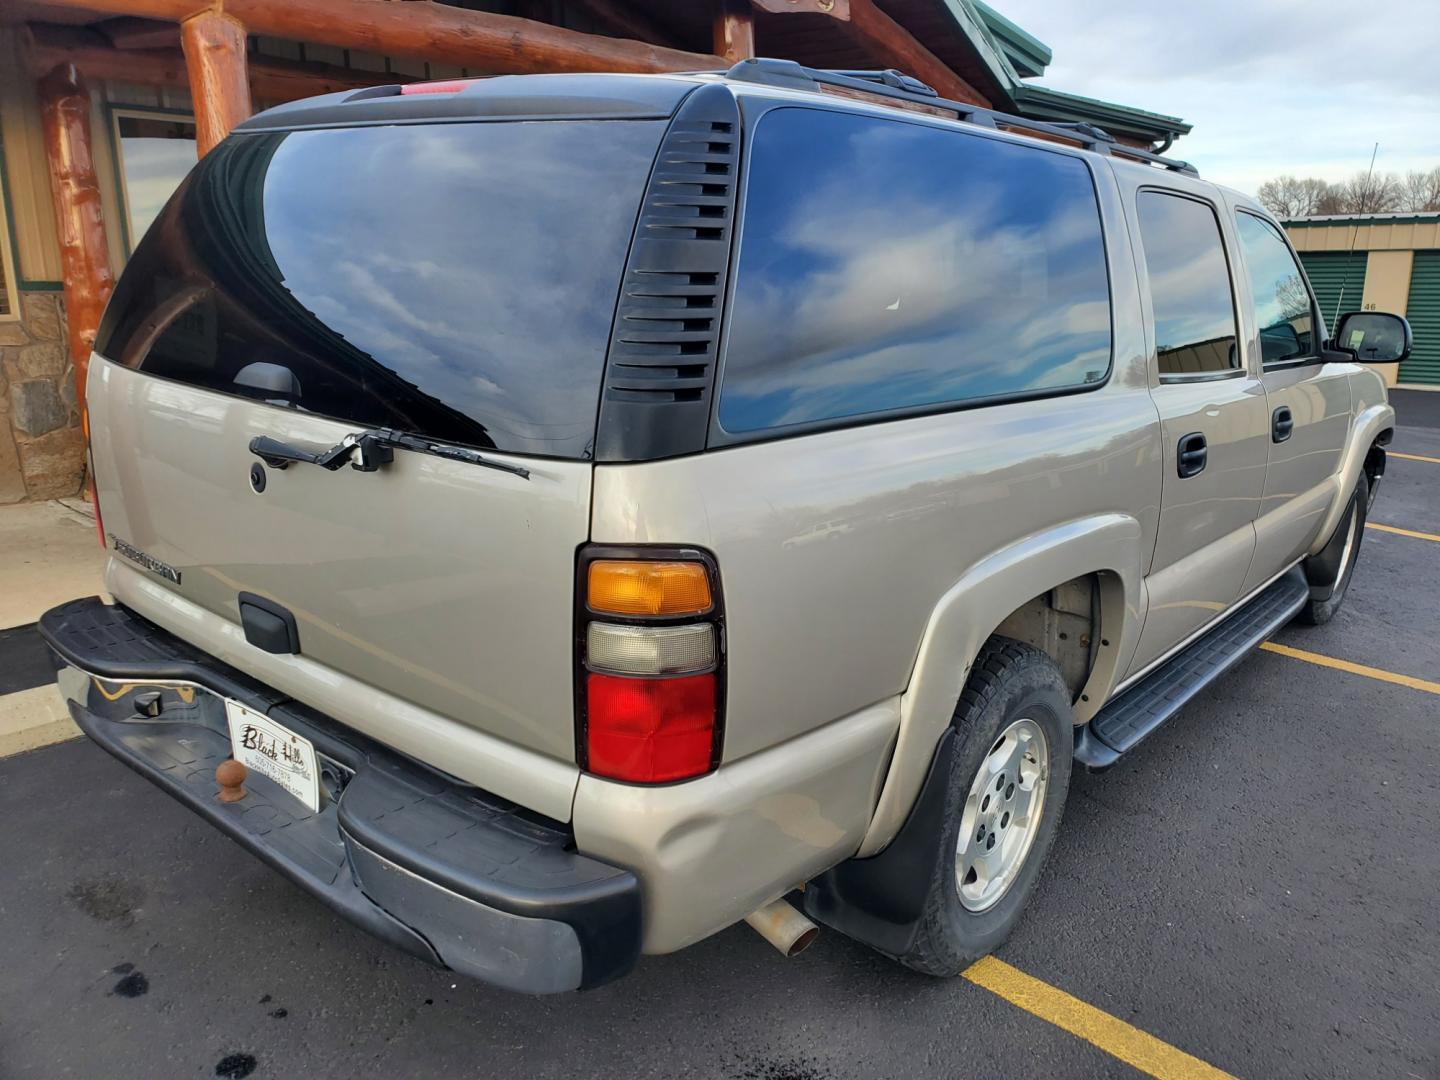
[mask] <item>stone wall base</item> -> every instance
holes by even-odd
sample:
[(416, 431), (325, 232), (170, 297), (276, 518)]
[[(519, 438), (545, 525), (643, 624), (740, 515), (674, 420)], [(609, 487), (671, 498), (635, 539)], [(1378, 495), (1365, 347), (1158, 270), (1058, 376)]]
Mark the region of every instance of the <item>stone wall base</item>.
[(85, 449), (73, 371), (66, 348), (63, 297), (58, 291), (21, 292), (17, 300), (21, 321), (0, 322), (0, 505), (29, 500), (43, 500), (76, 495), (84, 481)]

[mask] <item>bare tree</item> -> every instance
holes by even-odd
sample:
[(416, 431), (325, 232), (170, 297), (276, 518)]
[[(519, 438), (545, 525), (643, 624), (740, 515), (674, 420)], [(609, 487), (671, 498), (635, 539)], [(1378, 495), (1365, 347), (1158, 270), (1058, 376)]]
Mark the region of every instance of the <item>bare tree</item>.
[(1258, 200), (1276, 216), (1282, 218), (1293, 218), (1302, 217), (1314, 213), (1311, 199), (1306, 187), (1307, 182), (1287, 174), (1268, 181), (1261, 185), (1257, 193)]
[(1410, 172), (1403, 179), (1394, 173), (1380, 174), (1359, 171), (1346, 182), (1330, 183), (1314, 177), (1300, 178), (1287, 174), (1265, 182), (1256, 193), (1259, 201), (1281, 219), (1331, 215), (1347, 215), (1440, 210), (1440, 166), (1427, 171)]
[(1316, 181), (1324, 185), (1323, 192), (1319, 195), (1314, 212), (1315, 215), (1338, 215), (1346, 212), (1346, 204), (1342, 186), (1337, 184), (1329, 184), (1322, 181)]
[(1318, 178), (1299, 178), (1289, 175), (1284, 175), (1261, 185), (1257, 194), (1258, 200), (1280, 218), (1296, 218), (1344, 212), (1338, 187)]
[(1407, 174), (1401, 185), (1400, 205), (1396, 209), (1413, 212), (1440, 211), (1440, 166), (1427, 171), (1412, 171)]
[(1299, 182), (1303, 193), (1304, 216), (1311, 216), (1328, 212), (1322, 208), (1332, 189), (1332, 185), (1323, 180), (1316, 178), (1305, 178)]
[(1343, 212), (1356, 215), (1392, 212), (1400, 207), (1402, 195), (1402, 185), (1395, 173), (1375, 174), (1367, 172), (1357, 172), (1352, 178), (1341, 185)]

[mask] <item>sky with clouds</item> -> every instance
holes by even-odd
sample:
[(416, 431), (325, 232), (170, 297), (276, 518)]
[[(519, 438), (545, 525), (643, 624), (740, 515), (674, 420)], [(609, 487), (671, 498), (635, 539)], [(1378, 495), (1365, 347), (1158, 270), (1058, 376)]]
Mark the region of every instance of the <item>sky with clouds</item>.
[(1402, 172), (1440, 166), (1440, 0), (1227, 0), (990, 0), (999, 11), (1052, 48), (1055, 58), (1039, 84), (1183, 118), (1195, 127), (1171, 152), (1196, 164), (1205, 178), (1252, 193), (1263, 181), (1283, 173), (1340, 180), (1368, 167), (1374, 142), (1379, 142), (1376, 172)]

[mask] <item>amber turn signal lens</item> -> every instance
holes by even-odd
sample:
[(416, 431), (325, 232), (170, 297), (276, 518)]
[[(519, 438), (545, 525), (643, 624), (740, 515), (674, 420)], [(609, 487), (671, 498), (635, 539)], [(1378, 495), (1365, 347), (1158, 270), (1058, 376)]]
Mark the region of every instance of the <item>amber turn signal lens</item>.
[(698, 563), (685, 562), (598, 560), (590, 564), (587, 602), (591, 610), (637, 617), (694, 614), (709, 611), (713, 604), (709, 581), (704, 566)]

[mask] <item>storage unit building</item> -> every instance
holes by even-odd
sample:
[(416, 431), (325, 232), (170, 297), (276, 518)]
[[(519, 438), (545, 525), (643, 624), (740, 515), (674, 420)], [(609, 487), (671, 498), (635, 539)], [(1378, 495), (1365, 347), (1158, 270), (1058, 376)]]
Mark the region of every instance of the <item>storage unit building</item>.
[(1309, 217), (1285, 222), (1285, 228), (1299, 255), (1318, 298), (1326, 324), (1333, 329), (1337, 313), (1356, 310), (1388, 311), (1408, 317), (1414, 333), (1414, 350), (1411, 358), (1394, 374), (1400, 385), (1440, 387), (1440, 212)]

